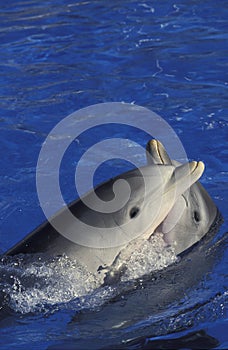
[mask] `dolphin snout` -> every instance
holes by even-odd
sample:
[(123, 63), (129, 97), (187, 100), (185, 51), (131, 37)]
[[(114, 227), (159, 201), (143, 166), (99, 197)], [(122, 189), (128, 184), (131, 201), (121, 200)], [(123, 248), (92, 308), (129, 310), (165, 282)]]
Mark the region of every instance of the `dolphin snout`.
[(183, 193), (199, 179), (203, 173), (205, 167), (203, 162), (202, 161), (196, 162), (198, 161), (193, 161), (179, 166), (175, 168), (174, 175), (174, 184), (176, 189), (176, 193), (177, 195), (181, 195)]
[(148, 142), (146, 147), (147, 153), (147, 158), (148, 164), (162, 164), (171, 165), (172, 163), (164, 147), (161, 142), (155, 139), (153, 139)]
[(198, 161), (194, 161), (181, 165), (175, 169), (175, 174), (176, 180), (183, 177), (191, 176), (193, 181), (194, 180), (197, 181), (201, 176), (203, 173), (205, 166), (203, 162), (202, 161), (196, 162)]

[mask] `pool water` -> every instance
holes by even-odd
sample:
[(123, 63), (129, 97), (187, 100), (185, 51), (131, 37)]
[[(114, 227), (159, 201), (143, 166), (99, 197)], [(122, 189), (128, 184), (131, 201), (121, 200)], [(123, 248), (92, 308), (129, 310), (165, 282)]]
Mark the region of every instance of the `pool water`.
[[(0, 120), (1, 151), (0, 164), (1, 187), (0, 216), (1, 221), (0, 252), (4, 252), (42, 222), (45, 218), (39, 204), (36, 188), (36, 164), (42, 144), (53, 127), (65, 117), (76, 110), (94, 104), (108, 102), (126, 102), (146, 107), (157, 113), (168, 122), (180, 139), (189, 158), (204, 161), (207, 166), (201, 181), (214, 200), (225, 221), (212, 240), (190, 252), (178, 267), (169, 266), (164, 274), (148, 275), (136, 281), (108, 288), (99, 288), (87, 275), (87, 284), (83, 284), (84, 270), (75, 276), (73, 272), (75, 268), (66, 258), (44, 264), (41, 257), (36, 261), (6, 261), (8, 278), (15, 278), (15, 290), (11, 297), (11, 308), (7, 317), (0, 321), (0, 339), (1, 349), (24, 349), (30, 347), (34, 349), (103, 349), (124, 348), (128, 349), (213, 348), (224, 349), (228, 347), (226, 310), (227, 312), (227, 257), (226, 244), (228, 196), (227, 175), (227, 84), (226, 68), (227, 16), (225, 1), (182, 1), (176, 4), (171, 1), (81, 1), (59, 0), (40, 2), (29, 0), (12, 0), (1, 4), (0, 23)], [(97, 141), (112, 136), (131, 139), (144, 148), (148, 140), (147, 134), (131, 128), (110, 125), (81, 135), (77, 147), (68, 150), (60, 181), (65, 200), (70, 203), (76, 196), (74, 178), (75, 166), (84, 152)], [(98, 183), (129, 168), (129, 164), (115, 160), (98, 169), (95, 180)], [(20, 289), (20, 281), (29, 279), (31, 283), (41, 283), (24, 291)], [(195, 263), (189, 267), (188, 258)], [(175, 284), (175, 294), (170, 292)], [(185, 277), (194, 275), (194, 280)]]

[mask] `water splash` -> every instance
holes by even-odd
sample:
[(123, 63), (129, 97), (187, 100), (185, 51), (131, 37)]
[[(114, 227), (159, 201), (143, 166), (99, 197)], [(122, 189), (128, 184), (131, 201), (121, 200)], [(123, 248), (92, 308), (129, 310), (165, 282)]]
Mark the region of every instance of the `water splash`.
[[(123, 253), (120, 257), (120, 261), (119, 263), (126, 266), (126, 270), (124, 274), (120, 280), (125, 281), (139, 278), (153, 271), (161, 270), (162, 269), (173, 263), (177, 260), (177, 256), (175, 254), (174, 249), (169, 246), (165, 243), (163, 238), (163, 234), (157, 233), (151, 236), (150, 240), (142, 240), (140, 246), (136, 246), (131, 255), (127, 256)], [(133, 240), (132, 245), (136, 244)]]
[[(44, 312), (49, 311), (50, 307), (57, 306), (72, 302), (71, 306), (76, 310), (84, 308), (92, 308), (101, 305), (112, 297), (117, 293), (118, 285), (101, 287), (102, 283), (101, 278), (90, 273), (85, 267), (80, 265), (77, 261), (73, 261), (66, 256), (62, 256), (50, 259), (43, 255), (39, 254), (14, 256), (1, 258), (0, 266), (0, 270), (2, 277), (0, 284), (4, 292), (8, 294), (10, 298), (9, 305), (15, 311), (23, 314), (33, 312)], [(173, 250), (165, 244), (161, 234), (155, 234), (150, 241), (142, 241), (140, 246), (130, 247), (135, 249), (128, 259), (125, 252), (121, 253), (117, 263), (126, 265), (125, 271), (119, 282), (126, 282), (130, 280), (136, 279), (155, 270), (162, 269), (177, 260)]]

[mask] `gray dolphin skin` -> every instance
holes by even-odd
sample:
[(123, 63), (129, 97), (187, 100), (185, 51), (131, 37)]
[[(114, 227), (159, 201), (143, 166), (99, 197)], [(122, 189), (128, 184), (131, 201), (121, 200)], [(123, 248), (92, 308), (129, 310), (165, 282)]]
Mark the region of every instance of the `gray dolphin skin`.
[[(67, 205), (73, 215), (83, 222), (90, 226), (91, 230), (80, 232), (76, 222), (69, 222), (66, 209), (63, 209), (28, 235), (17, 244), (6, 252), (5, 255), (11, 255), (31, 253), (44, 253), (49, 256), (66, 255), (70, 258), (75, 259), (84, 266), (92, 273), (98, 274), (105, 280), (109, 272), (119, 268), (117, 261), (119, 256), (124, 251), (131, 255), (132, 241), (134, 242), (134, 249), (137, 248), (137, 242), (142, 242), (149, 239), (154, 232), (158, 231), (164, 233), (164, 240), (169, 244), (174, 247), (177, 254), (181, 253), (197, 242), (208, 232), (216, 217), (217, 209), (210, 197), (202, 186), (197, 182), (204, 170), (204, 163), (195, 161), (185, 164), (181, 164), (171, 160), (161, 143), (155, 139), (147, 143), (147, 151), (148, 165), (122, 174), (96, 187), (95, 192), (102, 201), (104, 210), (107, 202), (113, 199), (113, 185), (119, 180), (126, 180), (130, 188), (130, 196), (126, 204), (120, 209), (112, 213), (102, 212), (102, 207), (97, 211), (90, 209), (81, 198)], [(72, 239), (67, 238), (59, 233), (54, 227), (57, 223), (70, 232)], [(107, 228), (107, 237), (102, 234), (94, 237), (92, 233), (93, 228), (97, 231), (101, 228)], [(85, 195), (86, 203), (92, 202), (94, 198), (94, 190)], [(80, 234), (86, 239), (87, 245), (78, 244)]]
[[(174, 205), (165, 219), (156, 230), (163, 233), (165, 241), (175, 248), (176, 255), (184, 251), (200, 240), (209, 230), (213, 223), (217, 215), (218, 210), (213, 201), (202, 185), (198, 182), (196, 182), (178, 197), (176, 199)], [(182, 163), (170, 159), (163, 145), (157, 140), (150, 140), (147, 145), (147, 158), (148, 164), (152, 164), (174, 165), (177, 169)]]

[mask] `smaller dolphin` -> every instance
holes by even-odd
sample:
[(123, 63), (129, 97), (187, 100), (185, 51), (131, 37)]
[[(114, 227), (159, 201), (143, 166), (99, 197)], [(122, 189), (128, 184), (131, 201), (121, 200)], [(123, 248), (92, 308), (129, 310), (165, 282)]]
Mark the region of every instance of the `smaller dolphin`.
[[(177, 197), (174, 205), (165, 219), (156, 230), (162, 232), (164, 235), (164, 240), (175, 248), (175, 253), (178, 254), (184, 251), (200, 240), (209, 230), (216, 218), (218, 211), (213, 201), (202, 185), (198, 182), (196, 182), (188, 189), (178, 197)], [(147, 158), (148, 164), (173, 165), (177, 168), (182, 164), (174, 160), (171, 160), (161, 142), (154, 140), (149, 141), (146, 148), (147, 150)]]
[[(137, 249), (137, 244), (149, 239), (154, 232), (158, 231), (163, 232), (165, 241), (174, 246), (177, 254), (182, 252), (201, 239), (208, 231), (216, 217), (217, 209), (203, 187), (197, 182), (204, 170), (204, 163), (194, 161), (183, 165), (170, 160), (163, 146), (158, 141), (154, 140), (147, 144), (148, 165), (122, 174), (103, 183), (95, 189), (96, 194), (103, 201), (99, 211), (95, 211), (86, 206), (83, 200), (79, 199), (69, 204), (67, 209), (63, 209), (52, 218), (44, 223), (4, 254), (13, 255), (21, 253), (44, 253), (49, 256), (66, 255), (71, 258), (75, 259), (93, 273), (108, 283), (108, 274), (112, 275), (113, 268), (118, 270), (120, 267), (117, 262), (122, 250), (130, 256), (133, 242), (133, 249)], [(113, 189), (118, 180), (126, 180), (131, 190), (129, 200), (122, 208), (112, 213), (106, 213), (107, 203), (112, 199), (114, 194)], [(73, 215), (91, 227), (89, 231), (80, 232), (76, 221), (70, 221), (67, 212), (69, 208)], [(53, 226), (54, 222), (72, 233), (73, 240), (68, 239), (59, 233)], [(96, 232), (101, 228), (107, 228), (107, 235), (93, 236), (93, 227)], [(84, 196), (86, 204), (94, 201), (94, 190)], [(81, 235), (86, 238), (87, 246), (79, 244), (77, 238)], [(108, 234), (111, 229), (112, 235)]]

